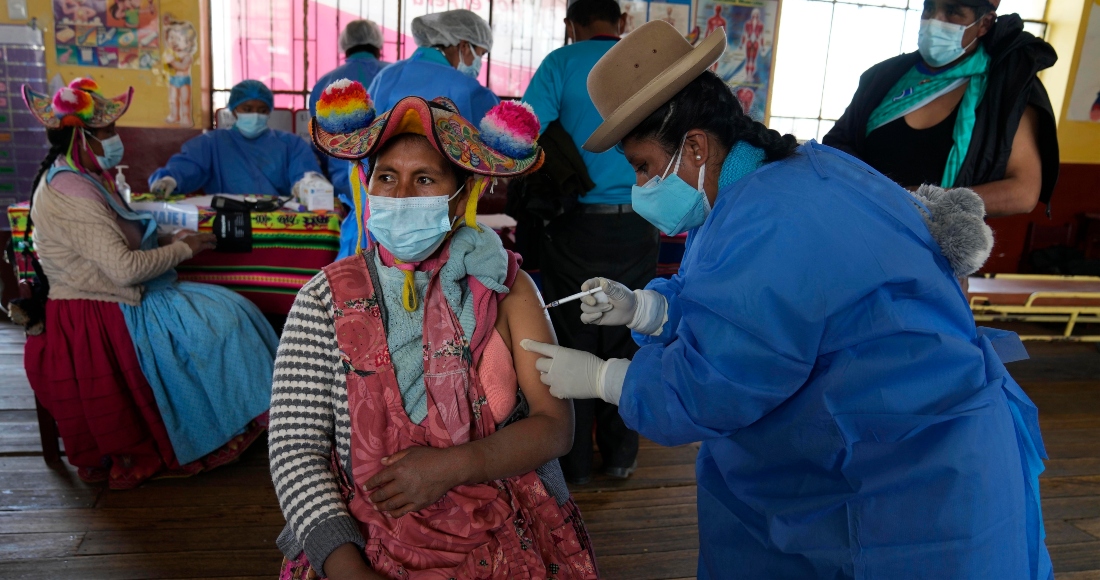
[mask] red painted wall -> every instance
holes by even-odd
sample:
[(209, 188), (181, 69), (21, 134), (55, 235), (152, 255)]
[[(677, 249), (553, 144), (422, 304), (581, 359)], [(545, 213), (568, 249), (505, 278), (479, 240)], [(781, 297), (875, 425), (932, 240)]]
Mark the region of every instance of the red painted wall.
[(1080, 216), (1085, 213), (1100, 213), (1100, 164), (1062, 164), (1057, 185), (1051, 199), (1051, 218), (1046, 216), (1046, 206), (1039, 204), (1030, 214), (1000, 218), (989, 219), (988, 223), (994, 229), (995, 244), (991, 255), (982, 271), (992, 273), (1012, 273), (1020, 271), (1022, 261), (1026, 261), (1024, 254), (1030, 224), (1045, 226), (1058, 226), (1072, 224), (1074, 240), (1080, 237)]

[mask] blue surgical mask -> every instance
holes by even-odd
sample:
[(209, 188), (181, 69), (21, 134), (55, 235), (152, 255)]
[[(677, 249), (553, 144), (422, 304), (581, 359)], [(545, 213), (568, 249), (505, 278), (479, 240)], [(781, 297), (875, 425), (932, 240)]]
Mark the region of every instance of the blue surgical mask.
[(118, 165), (122, 160), (124, 153), (124, 146), (120, 138), (117, 134), (103, 140), (99, 140), (89, 132), (84, 132), (88, 137), (99, 142), (103, 150), (103, 155), (94, 155), (102, 170), (108, 170)]
[(700, 168), (697, 188), (692, 188), (677, 175), (682, 157), (683, 145), (682, 140), (679, 154), (669, 164), (663, 176), (655, 176), (643, 186), (632, 186), (632, 206), (636, 212), (667, 235), (676, 235), (702, 225), (710, 211), (711, 207), (703, 189), (705, 173), (705, 163)]
[(475, 79), (479, 76), (482, 64), (482, 56), (477, 54), (472, 45), (471, 44), (471, 49), (474, 53), (474, 58), (472, 64), (467, 65), (465, 63), (460, 53), (457, 70)]
[(980, 19), (967, 26), (950, 23), (934, 19), (922, 19), (920, 23), (918, 42), (919, 52), (926, 63), (934, 67), (942, 67), (953, 62), (963, 55), (970, 45), (963, 47), (961, 43), (966, 30), (978, 23)]
[(449, 217), (449, 202), (462, 191), (464, 185), (450, 197), (442, 196), (397, 198), (368, 195), (370, 215), (367, 221), (367, 229), (381, 245), (398, 259), (404, 262), (419, 262), (431, 255), (442, 244), (452, 227), (453, 221)]
[(234, 127), (247, 139), (254, 139), (264, 132), (268, 127), (268, 119), (269, 115), (257, 113), (239, 113)]

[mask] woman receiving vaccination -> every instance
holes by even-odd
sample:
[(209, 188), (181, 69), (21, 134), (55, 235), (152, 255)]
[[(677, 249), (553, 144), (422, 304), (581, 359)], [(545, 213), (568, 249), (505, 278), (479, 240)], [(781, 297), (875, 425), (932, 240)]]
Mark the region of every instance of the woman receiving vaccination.
[(667, 446), (702, 440), (697, 467), (701, 578), (1052, 578), (1051, 563), (1044, 542), (1037, 478), (1045, 456), (1035, 407), (1001, 364), (1027, 356), (1015, 334), (977, 328), (957, 278), (978, 270), (993, 243), (980, 198), (970, 190), (923, 187), (912, 195), (855, 158), (813, 142), (801, 146), (745, 116), (730, 88), (707, 69), (722, 53), (725, 33), (713, 34), (694, 49), (667, 23), (652, 22), (632, 32), (596, 63), (587, 87), (604, 121), (584, 146), (598, 152), (619, 144), (638, 175), (631, 202), (636, 211), (666, 233), (690, 232), (679, 273), (632, 292), (616, 282), (597, 277), (581, 287), (603, 289), (586, 301), (581, 319), (590, 324), (630, 326), (641, 347), (632, 360), (600, 360), (591, 354), (531, 341), (522, 346), (546, 357), (535, 363), (555, 397), (600, 398), (616, 405), (628, 426)]
[(325, 577), (335, 580), (374, 578), (597, 578), (595, 563), (581, 517), (566, 487), (556, 459), (570, 449), (573, 430), (572, 404), (552, 397), (534, 367), (535, 356), (517, 346), (525, 339), (554, 343), (554, 336), (535, 286), (493, 231), (475, 222), (477, 200), (497, 177), (514, 177), (538, 169), (544, 153), (535, 144), (539, 123), (527, 106), (505, 102), (487, 113), (479, 131), (446, 99), (405, 98), (378, 118), (362, 84), (344, 78), (324, 89), (311, 127), (315, 145), (331, 156), (354, 161), (355, 190), (368, 183), (367, 208), (356, 206), (366, 249), (324, 269), (300, 291), (285, 328), (276, 362), (269, 443), (274, 483), (288, 524), (278, 542), (286, 558), (281, 579)]
[(215, 246), (213, 235), (186, 231), (159, 238), (153, 215), (133, 211), (117, 192), (108, 171), (122, 160), (123, 146), (114, 125), (129, 107), (133, 91), (112, 99), (103, 98), (91, 79), (77, 79), (50, 98), (24, 87), (24, 98), (33, 115), (45, 126), (51, 148), (38, 175), (30, 213), (34, 228), (34, 244), (48, 288), (43, 332), (27, 337), (24, 366), (39, 402), (56, 418), (68, 460), (85, 482), (107, 481), (112, 489), (133, 488), (151, 477), (191, 475), (232, 461), (262, 434), (266, 420), (277, 335), (255, 306), (235, 293), (217, 286), (176, 281), (175, 265)]

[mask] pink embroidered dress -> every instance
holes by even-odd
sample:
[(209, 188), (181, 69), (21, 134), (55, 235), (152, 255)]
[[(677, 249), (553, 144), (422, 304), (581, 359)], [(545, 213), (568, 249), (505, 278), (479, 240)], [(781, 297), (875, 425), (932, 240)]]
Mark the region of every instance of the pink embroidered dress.
[[(340, 492), (365, 541), (365, 556), (373, 570), (389, 578), (538, 578), (589, 579), (599, 577), (580, 512), (570, 497), (560, 505), (536, 472), (490, 482), (455, 487), (430, 507), (395, 519), (377, 510), (370, 502), (363, 484), (384, 468), (380, 459), (415, 445), (444, 448), (487, 437), (498, 429), (478, 364), (487, 349), (501, 358), (503, 343), (494, 327), (498, 303), (505, 295), (489, 290), (471, 275), (467, 280), (476, 305), (478, 324), (469, 342), (441, 289), (438, 264), (446, 263), (450, 247), (420, 269), (432, 271), (423, 301), (424, 380), (428, 401), (428, 417), (419, 425), (411, 421), (404, 407), (387, 342), (379, 297), (367, 266), (373, 256), (351, 256), (324, 269), (331, 295), (336, 339), (346, 376), (350, 430), (351, 480), (333, 453), (332, 468), (340, 484)], [(281, 579), (311, 578), (305, 553), (285, 563)], [(506, 286), (511, 287), (518, 269), (517, 257), (509, 252)]]

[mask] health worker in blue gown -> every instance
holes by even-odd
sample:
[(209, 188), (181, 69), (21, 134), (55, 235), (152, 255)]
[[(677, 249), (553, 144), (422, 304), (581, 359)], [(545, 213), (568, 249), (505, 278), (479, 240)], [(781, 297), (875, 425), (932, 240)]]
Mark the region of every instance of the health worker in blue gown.
[(316, 172), (319, 179), (321, 170), (309, 143), (295, 134), (268, 128), (267, 121), (274, 104), (272, 91), (260, 81), (246, 80), (235, 85), (231, 91), (228, 106), (237, 119), (231, 128), (209, 131), (184, 143), (180, 152), (172, 156), (166, 165), (152, 174), (149, 179), (150, 191), (164, 195), (176, 192), (186, 194), (201, 190), (208, 194), (226, 193), (289, 196), (307, 172)]
[[(487, 111), (499, 103), (499, 98), (477, 81), (484, 56), (492, 49), (493, 31), (485, 20), (472, 11), (459, 9), (425, 15), (413, 19), (411, 30), (418, 49), (408, 58), (388, 66), (380, 72), (368, 86), (368, 92), (378, 111), (390, 110), (399, 101), (408, 96), (418, 96), (429, 100), (438, 97), (446, 97), (455, 103), (463, 117), (476, 124), (480, 123)], [(355, 252), (359, 225), (352, 214), (342, 224), (339, 260)]]
[(631, 360), (609, 359), (554, 345), (524, 341), (524, 348), (544, 355), (535, 363), (554, 395), (565, 398), (599, 398), (617, 405), (626, 425), (664, 446), (702, 441), (697, 460), (700, 547), (698, 578), (1052, 579), (1051, 563), (1044, 542), (1037, 481), (1045, 457), (1036, 408), (1002, 365), (1027, 356), (1014, 333), (977, 328), (957, 279), (981, 267), (993, 243), (981, 199), (970, 190), (925, 186), (912, 194), (855, 158), (812, 141), (802, 146), (746, 117), (730, 88), (708, 69), (723, 53), (725, 34), (719, 30), (694, 48), (668, 24), (657, 20), (637, 29), (609, 50), (589, 74), (588, 92), (604, 120), (584, 146), (598, 152), (619, 145), (636, 172), (633, 209), (667, 234), (689, 233), (679, 273), (634, 291), (603, 277), (589, 280), (578, 289), (601, 289), (585, 300), (581, 317), (587, 324), (628, 326), (641, 347)]
[[(361, 19), (349, 22), (341, 33), (338, 40), (339, 48), (345, 55), (345, 62), (320, 78), (311, 92), (308, 103), (311, 117), (316, 116), (316, 104), (324, 89), (334, 82), (343, 79), (357, 81), (365, 87), (369, 87), (375, 76), (388, 65), (380, 60), (383, 43), (382, 33), (377, 24), (371, 20)], [(349, 177), (350, 162), (321, 154), (320, 159), (326, 171), (326, 175), (332, 183), (337, 198), (349, 208), (354, 208)]]

